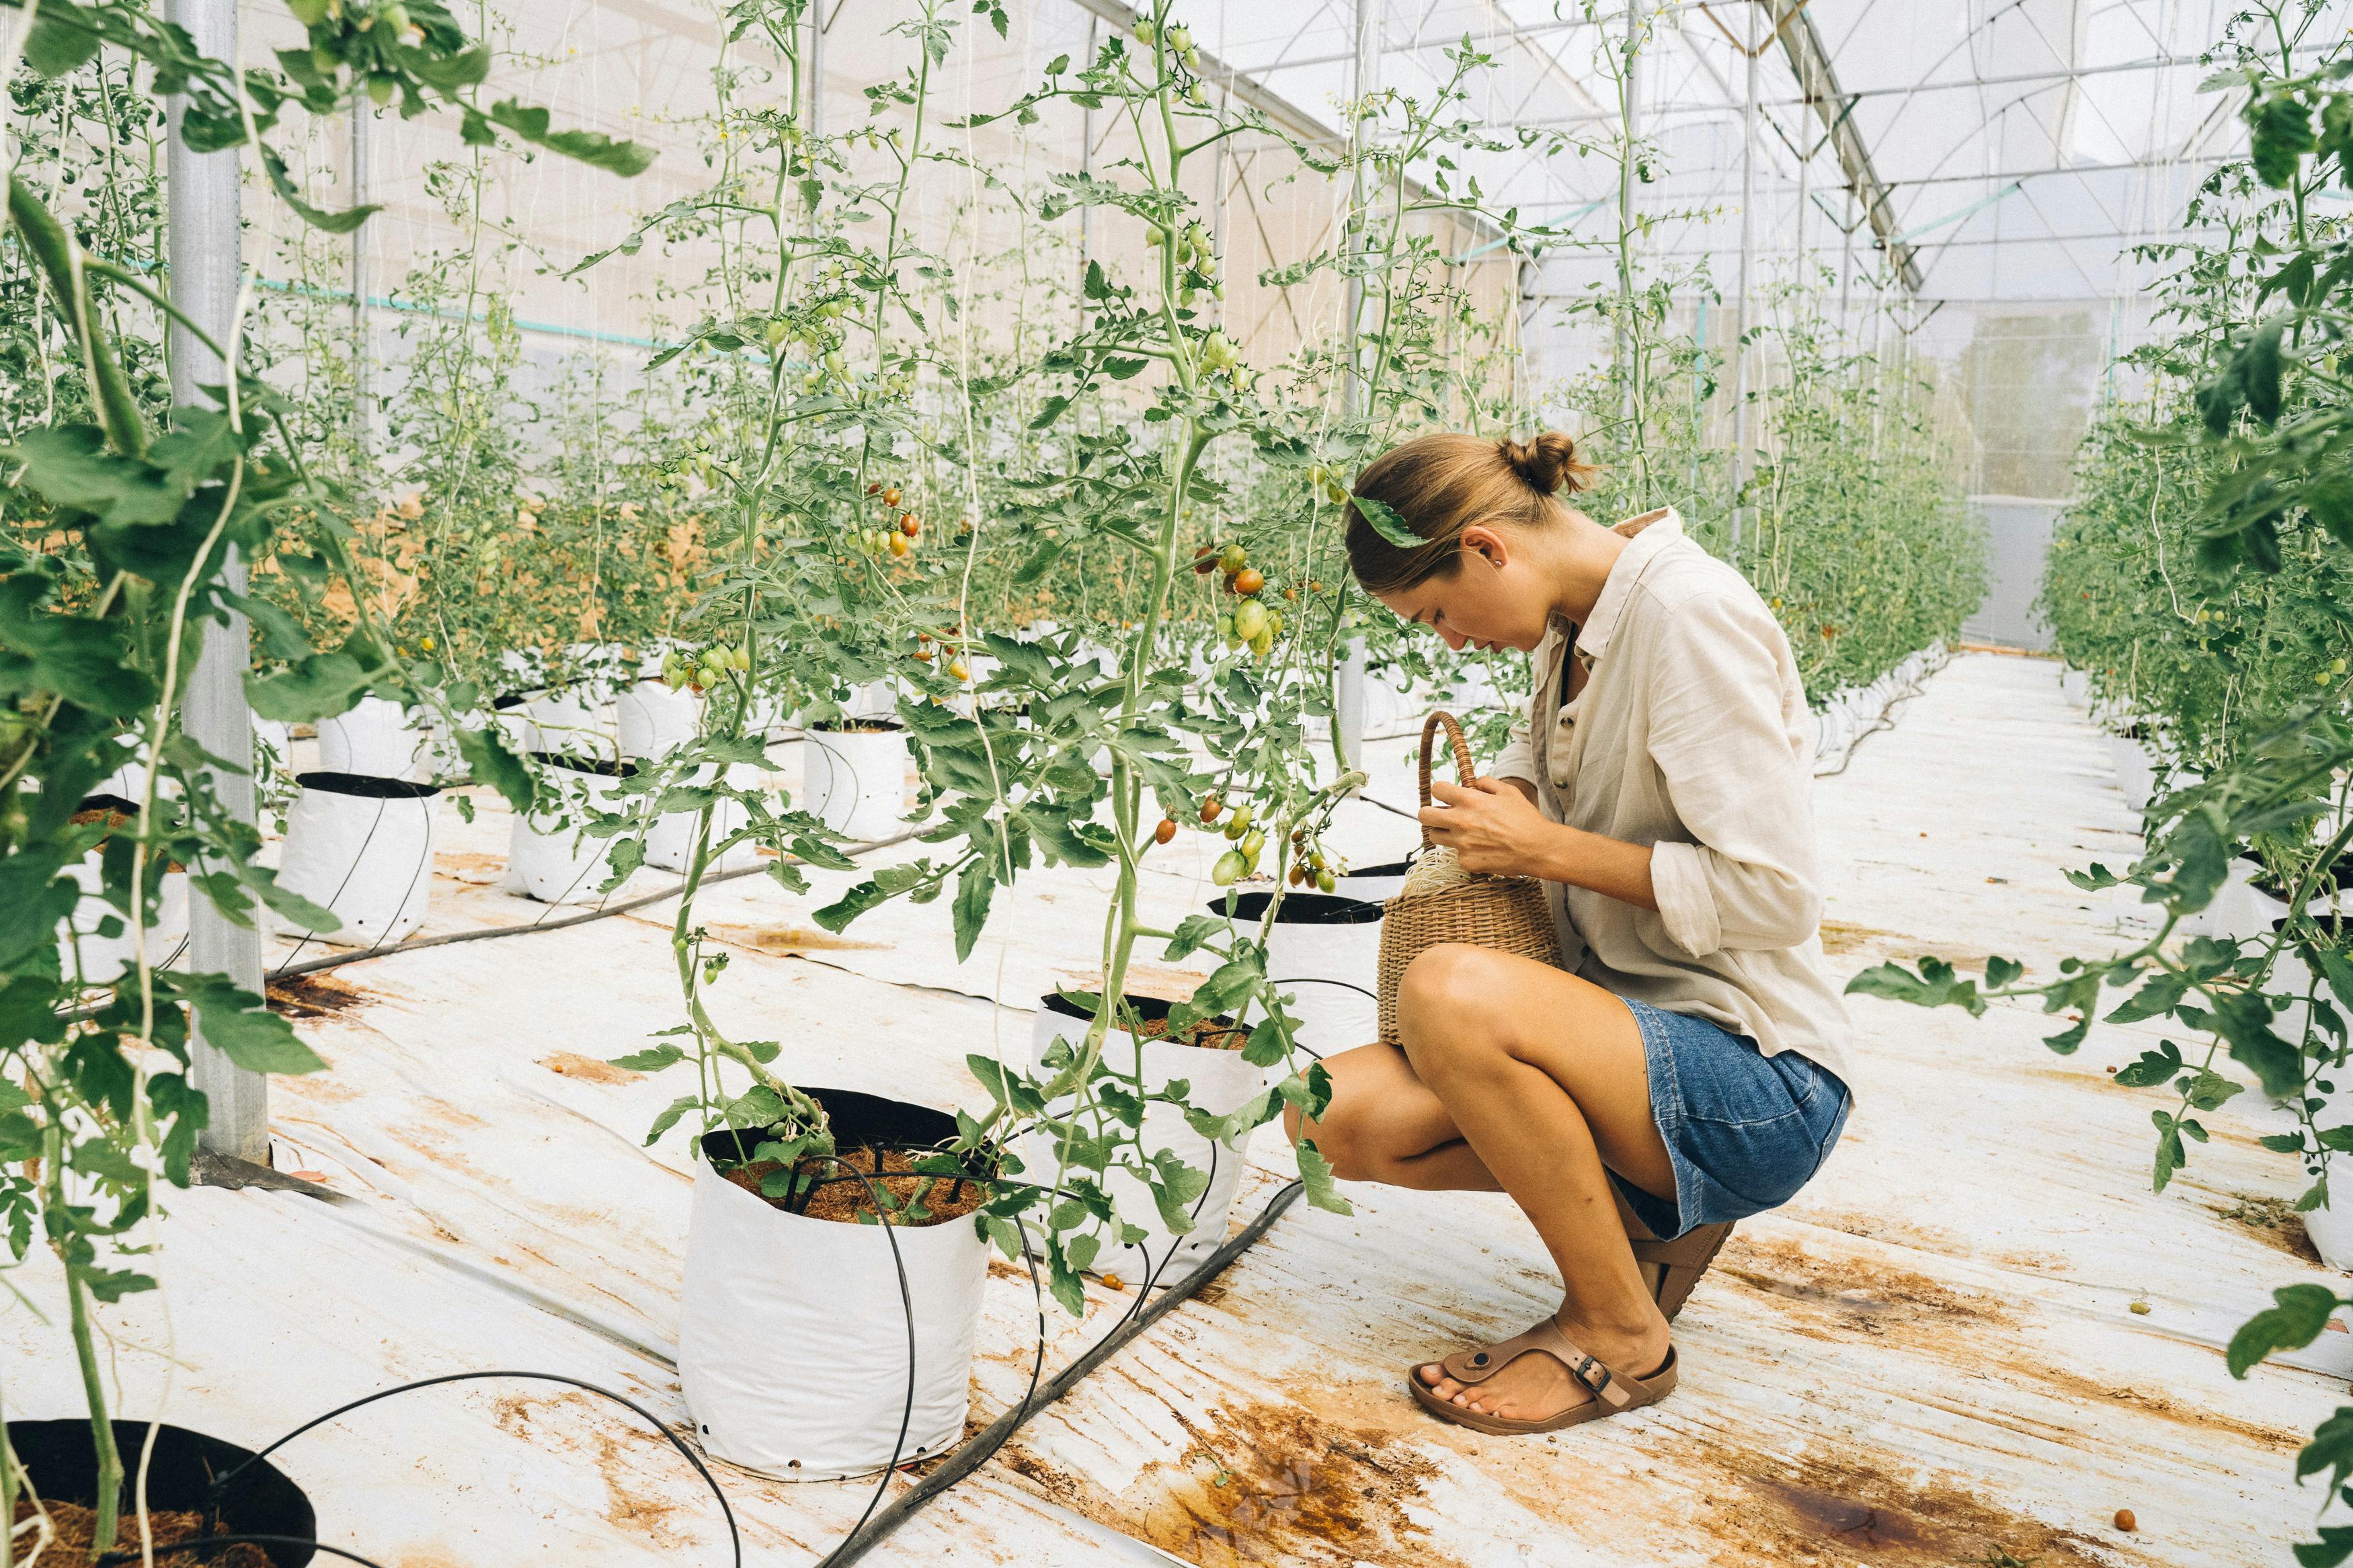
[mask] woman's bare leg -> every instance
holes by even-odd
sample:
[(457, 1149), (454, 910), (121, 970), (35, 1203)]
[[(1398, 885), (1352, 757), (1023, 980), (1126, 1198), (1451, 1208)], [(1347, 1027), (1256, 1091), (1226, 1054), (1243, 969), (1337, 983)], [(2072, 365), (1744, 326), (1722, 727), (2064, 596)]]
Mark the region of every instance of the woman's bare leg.
[[(1398, 1019), (1405, 1058), (1421, 1085), (1436, 1097), (1478, 1163), (1519, 1205), (1542, 1237), (1562, 1275), (1565, 1300), (1555, 1320), (1568, 1340), (1602, 1362), (1641, 1377), (1657, 1369), (1666, 1356), (1670, 1333), (1635, 1261), (1605, 1167), (1662, 1197), (1673, 1194), (1673, 1171), (1651, 1115), (1642, 1036), (1624, 1003), (1598, 986), (1536, 962), (1454, 943), (1426, 952), (1408, 971), (1400, 988)], [(1542, 1419), (1591, 1398), (1555, 1357), (1527, 1353), (1481, 1384), (1459, 1386), (1433, 1363), (1417, 1373), (1439, 1394), (1468, 1408), (1516, 1419)]]
[[(1402, 1049), (1376, 1043), (1331, 1055), (1323, 1060), (1333, 1086), (1330, 1102), (1322, 1120), (1305, 1120), (1294, 1107), (1284, 1106), (1285, 1127), (1293, 1144), (1311, 1137), (1340, 1178), (1418, 1190), (1500, 1192), (1505, 1190), (1466, 1142), (1442, 1100), (1420, 1080)], [(1655, 1237), (1612, 1184), (1620, 1222), (1630, 1240), (1647, 1241)]]

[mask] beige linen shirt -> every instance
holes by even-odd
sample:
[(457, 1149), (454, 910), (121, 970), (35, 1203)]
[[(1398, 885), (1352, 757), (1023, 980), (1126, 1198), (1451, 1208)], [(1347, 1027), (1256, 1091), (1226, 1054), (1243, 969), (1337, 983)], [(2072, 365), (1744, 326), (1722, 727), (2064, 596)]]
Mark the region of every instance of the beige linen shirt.
[(1621, 996), (1706, 1019), (1755, 1040), (1766, 1057), (1793, 1049), (1849, 1082), (1849, 1022), (1818, 938), (1822, 906), (1810, 799), (1813, 722), (1783, 631), (1745, 578), (1685, 536), (1680, 518), (1669, 508), (1633, 531), (1575, 644), (1588, 674), (1571, 712), (1560, 701), (1568, 627), (1558, 621), (1532, 655), (1536, 678), (1530, 712), (1492, 772), (1531, 784), (1548, 819), (1652, 849), (1657, 913), (1579, 887), (1546, 884), (1567, 968)]

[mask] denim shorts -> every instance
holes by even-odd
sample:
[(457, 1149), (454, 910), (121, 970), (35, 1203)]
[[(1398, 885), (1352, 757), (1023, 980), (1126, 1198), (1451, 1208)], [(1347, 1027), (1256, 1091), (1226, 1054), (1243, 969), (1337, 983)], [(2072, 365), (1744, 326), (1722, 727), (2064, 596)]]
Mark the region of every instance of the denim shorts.
[(1741, 1219), (1786, 1203), (1813, 1176), (1841, 1135), (1850, 1109), (1851, 1092), (1837, 1076), (1790, 1049), (1767, 1058), (1752, 1040), (1702, 1019), (1624, 998), (1643, 1037), (1651, 1110), (1673, 1168), (1676, 1193), (1672, 1202), (1643, 1192), (1613, 1173), (1611, 1179), (1637, 1216), (1661, 1239), (1671, 1239), (1699, 1225)]

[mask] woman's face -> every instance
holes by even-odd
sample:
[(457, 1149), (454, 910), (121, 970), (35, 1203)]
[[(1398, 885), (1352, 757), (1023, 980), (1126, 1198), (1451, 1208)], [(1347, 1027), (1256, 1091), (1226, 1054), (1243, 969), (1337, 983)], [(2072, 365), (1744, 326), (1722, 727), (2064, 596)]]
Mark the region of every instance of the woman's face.
[(1400, 618), (1430, 627), (1452, 648), (1534, 650), (1546, 633), (1553, 611), (1553, 584), (1534, 564), (1524, 536), (1517, 530), (1478, 526), (1464, 530), (1457, 569), (1407, 589), (1377, 596)]

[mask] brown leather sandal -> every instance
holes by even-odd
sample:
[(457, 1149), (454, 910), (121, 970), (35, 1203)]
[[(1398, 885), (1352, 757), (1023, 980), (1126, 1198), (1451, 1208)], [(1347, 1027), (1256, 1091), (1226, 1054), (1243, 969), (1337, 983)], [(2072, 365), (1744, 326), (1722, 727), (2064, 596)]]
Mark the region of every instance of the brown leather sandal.
[(1672, 1321), (1734, 1230), (1733, 1221), (1698, 1226), (1672, 1241), (1635, 1241), (1631, 1244), (1634, 1256), (1662, 1314)]
[(1500, 1436), (1533, 1435), (1560, 1430), (1657, 1403), (1677, 1385), (1678, 1358), (1672, 1345), (1661, 1368), (1641, 1379), (1605, 1364), (1571, 1343), (1549, 1318), (1522, 1334), (1479, 1350), (1457, 1352), (1438, 1363), (1458, 1384), (1475, 1384), (1495, 1374), (1525, 1353), (1541, 1352), (1552, 1355), (1595, 1397), (1542, 1420), (1522, 1420), (1493, 1415), (1454, 1405), (1439, 1395), (1418, 1376), (1422, 1362), (1407, 1370), (1408, 1384), (1417, 1401), (1434, 1415), (1480, 1432)]

